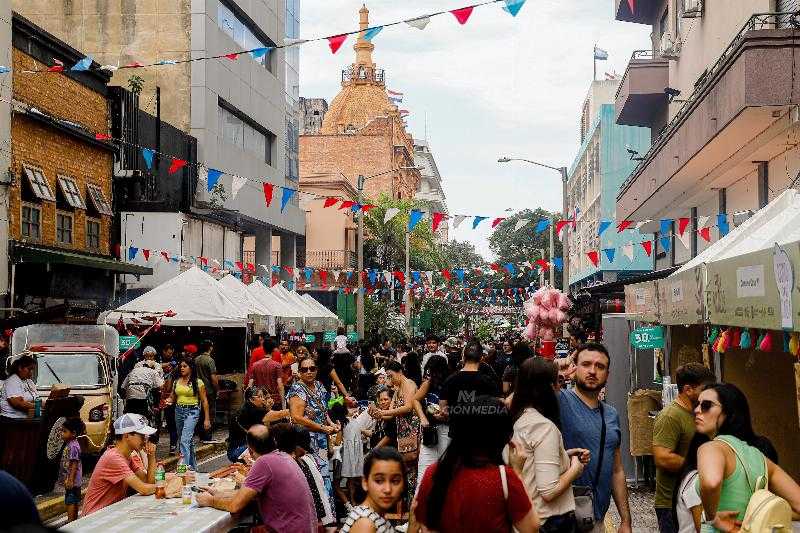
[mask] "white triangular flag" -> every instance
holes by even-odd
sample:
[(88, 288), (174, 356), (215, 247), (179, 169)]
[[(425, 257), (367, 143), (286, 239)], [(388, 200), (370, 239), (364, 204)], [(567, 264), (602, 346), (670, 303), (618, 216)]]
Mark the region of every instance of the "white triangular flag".
[(400, 209), (392, 207), (391, 208), (387, 208), (384, 218), (384, 224), (387, 223), (397, 215), (400, 211)]
[(341, 270), (332, 270), (333, 275), (333, 279), (334, 283), (338, 282), (341, 272)]
[(302, 44), (308, 42), (308, 39), (292, 38), (285, 38), (284, 41), (284, 46), (288, 47), (289, 46), (297, 45)]
[(386, 284), (391, 284), (392, 278), (392, 273), (388, 271), (384, 271), (383, 274), (383, 276), (386, 282)]
[(520, 219), (516, 224), (514, 230), (515, 232), (519, 230), (524, 226), (530, 222), (530, 220), (528, 219)]
[(433, 271), (425, 271), (425, 276), (427, 277), (429, 285), (433, 285)]
[(232, 198), (236, 198), (238, 194), (247, 181), (247, 178), (239, 176), (233, 176), (231, 185), (232, 191)]
[(701, 229), (705, 227), (710, 218), (710, 216), (698, 216), (697, 219), (697, 229)]
[(424, 30), (430, 22), (430, 16), (424, 16), (404, 21), (410, 26), (422, 30)]
[(623, 254), (624, 255), (631, 261), (633, 261), (634, 255), (634, 248), (632, 243), (627, 243), (629, 244), (624, 245), (622, 250)]
[(462, 215), (455, 215), (453, 218), (453, 228), (456, 229), (467, 217), (468, 216)]
[(100, 70), (102, 70), (110, 72), (114, 72), (118, 70), (119, 68), (118, 66), (108, 64), (110, 65), (104, 65), (100, 67)]
[(691, 241), (690, 232), (686, 230), (682, 236), (679, 234), (675, 234), (675, 235), (685, 248), (686, 250), (691, 251)]
[(646, 220), (640, 221), (635, 224), (634, 229), (637, 230), (641, 228), (644, 225), (652, 221), (648, 219), (649, 220)]

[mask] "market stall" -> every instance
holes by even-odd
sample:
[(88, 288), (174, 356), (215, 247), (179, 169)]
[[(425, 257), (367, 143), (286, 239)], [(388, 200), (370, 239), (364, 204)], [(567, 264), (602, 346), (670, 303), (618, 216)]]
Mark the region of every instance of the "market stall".
[(300, 313), (304, 319), (304, 331), (311, 333), (320, 333), (324, 331), (324, 318), (320, 311), (311, 307), (296, 293), (288, 290), (280, 284), (276, 285), (268, 289), (270, 291)]
[(255, 281), (247, 286), (247, 290), (256, 300), (260, 302), (269, 309), (274, 310), (277, 322), (285, 331), (292, 332), (298, 332), (303, 331), (304, 325), (304, 315), (299, 311), (271, 292), (264, 284), (259, 281)]
[(324, 317), (324, 322), (325, 330), (329, 331), (337, 329), (339, 322), (339, 318), (337, 314), (331, 311), (307, 293), (300, 296), (311, 306), (321, 311)]
[(266, 333), (270, 335), (275, 335), (275, 327), (277, 310), (268, 308), (266, 304), (260, 301), (247, 290), (246, 286), (239, 279), (232, 275), (228, 275), (219, 280), (218, 282), (227, 296), (242, 309), (247, 313), (248, 321), (253, 324), (254, 331)]

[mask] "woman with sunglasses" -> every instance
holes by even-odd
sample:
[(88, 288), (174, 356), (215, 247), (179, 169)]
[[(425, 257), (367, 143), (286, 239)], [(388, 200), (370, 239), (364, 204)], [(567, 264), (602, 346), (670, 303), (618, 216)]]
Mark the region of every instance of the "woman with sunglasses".
[(193, 439), (196, 425), (199, 420), (201, 412), (200, 405), (204, 414), (203, 428), (208, 431), (211, 427), (208, 404), (205, 388), (203, 381), (198, 379), (193, 359), (186, 358), (178, 366), (178, 378), (173, 382), (172, 393), (169, 403), (175, 405), (175, 419), (180, 451), (187, 465), (196, 470), (196, 459)]
[(756, 435), (752, 427), (749, 406), (745, 395), (734, 384), (717, 384), (709, 385), (699, 396), (699, 403), (695, 411), (695, 426), (697, 431), (712, 440), (700, 446), (698, 450), (698, 480), (697, 485), (706, 517), (714, 519), (703, 524), (701, 532), (718, 532), (738, 531), (735, 521), (741, 521), (759, 477), (767, 476), (769, 490), (788, 501), (792, 508), (796, 519), (800, 512), (800, 487), (787, 473), (767, 457), (775, 452), (767, 440)]
[(299, 361), (298, 371), (299, 379), (290, 388), (287, 394), (287, 399), (291, 416), (293, 422), (309, 430), (311, 437), (311, 447), (309, 451), (314, 457), (322, 474), (329, 497), (333, 499), (333, 492), (332, 475), (328, 455), (328, 436), (338, 432), (340, 428), (333, 424), (328, 415), (324, 387), (317, 379), (317, 367), (315, 362), (310, 356)]

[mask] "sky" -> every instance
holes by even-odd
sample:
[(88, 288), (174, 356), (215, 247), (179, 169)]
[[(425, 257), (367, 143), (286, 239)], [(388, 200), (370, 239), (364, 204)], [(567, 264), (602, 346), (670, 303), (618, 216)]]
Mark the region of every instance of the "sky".
[[(373, 60), (386, 71), (387, 88), (404, 93), (403, 109), (409, 110), (408, 127), (415, 138), (427, 138), (441, 173), (450, 214), (505, 216), (520, 209), (540, 207), (559, 212), (562, 205), (560, 176), (554, 171), (519, 162), (497, 164), (500, 156), (521, 157), (558, 167), (571, 165), (579, 147), (580, 110), (592, 80), (593, 44), (609, 52), (609, 61), (597, 61), (599, 80), (608, 72), (624, 73), (632, 51), (649, 47), (649, 26), (614, 21), (613, 0), (528, 0), (515, 18), (501, 9), (502, 3), (476, 7), (464, 27), (449, 13), (434, 17), (424, 31), (404, 25), (386, 28), (374, 38)], [(336, 54), (331, 54), (326, 41), (304, 44), (300, 52), (300, 95), (307, 98), (322, 97), (330, 102), (340, 89), (340, 70), (354, 61), (353, 40), (351, 36)], [(300, 0), (300, 38), (334, 35), (358, 29), (358, 12), (363, 0)], [(476, 0), (368, 0), (370, 27), (472, 4)], [(451, 238), (471, 241), (485, 257), (491, 259), (488, 221), (473, 231), (469, 219), (450, 232)]]

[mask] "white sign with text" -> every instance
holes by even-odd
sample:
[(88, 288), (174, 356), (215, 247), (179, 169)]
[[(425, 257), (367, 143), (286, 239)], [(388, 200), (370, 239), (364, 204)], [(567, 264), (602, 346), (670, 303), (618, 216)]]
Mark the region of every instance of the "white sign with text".
[(737, 268), (737, 295), (740, 298), (755, 297), (763, 297), (765, 294), (764, 271), (764, 264)]

